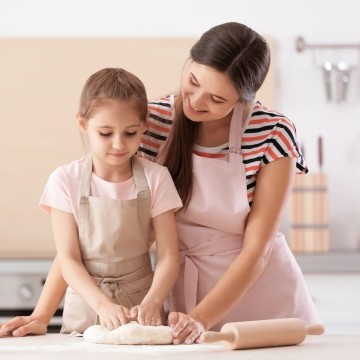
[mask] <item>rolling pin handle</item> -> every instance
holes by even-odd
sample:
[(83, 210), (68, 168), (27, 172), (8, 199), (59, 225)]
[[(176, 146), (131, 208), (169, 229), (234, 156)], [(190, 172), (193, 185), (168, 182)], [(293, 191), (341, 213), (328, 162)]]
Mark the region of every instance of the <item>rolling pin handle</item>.
[(319, 335), (323, 334), (325, 330), (323, 326), (324, 325), (318, 324), (311, 324), (313, 325), (306, 326), (305, 330), (307, 335)]
[(202, 342), (209, 343), (217, 342), (222, 341), (226, 341), (232, 343), (230, 342), (234, 341), (234, 334), (231, 332), (219, 332), (211, 331), (207, 331), (203, 333), (200, 338)]

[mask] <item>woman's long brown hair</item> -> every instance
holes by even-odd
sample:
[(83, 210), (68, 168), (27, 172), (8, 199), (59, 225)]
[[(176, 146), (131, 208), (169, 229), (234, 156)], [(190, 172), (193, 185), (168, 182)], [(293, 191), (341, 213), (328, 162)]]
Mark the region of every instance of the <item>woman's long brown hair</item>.
[(185, 208), (190, 200), (192, 185), (192, 149), (198, 134), (199, 124), (188, 119), (184, 113), (183, 108), (183, 102), (181, 96), (178, 96), (175, 101), (175, 118), (172, 130), (168, 140), (164, 148), (165, 156), (164, 166), (168, 168), (183, 204)]
[[(270, 51), (268, 45), (262, 36), (245, 25), (234, 22), (217, 25), (204, 33), (191, 49), (190, 54), (190, 59), (197, 63), (211, 67), (227, 75), (237, 91), (240, 99), (245, 102), (251, 101), (262, 84), (268, 71), (270, 63)], [(189, 203), (193, 186), (192, 157), (193, 146), (197, 138), (199, 131), (198, 124), (187, 118), (183, 110), (183, 102), (180, 95), (176, 98), (174, 123), (172, 131), (164, 149), (165, 157), (163, 163), (169, 170), (185, 208)]]

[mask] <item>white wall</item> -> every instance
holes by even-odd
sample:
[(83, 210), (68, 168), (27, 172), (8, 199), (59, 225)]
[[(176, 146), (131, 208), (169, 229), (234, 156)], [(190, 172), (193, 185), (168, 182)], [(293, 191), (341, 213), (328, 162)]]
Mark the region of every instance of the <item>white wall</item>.
[(0, 37), (46, 36), (170, 36), (198, 36), (210, 27), (221, 22), (234, 21), (243, 22), (261, 33), (272, 36), (277, 41), (277, 108), (295, 122), (301, 141), (304, 145), (310, 169), (317, 171), (316, 140), (319, 135), (324, 136), (325, 158), (324, 169), (329, 175), (331, 242), (332, 248), (354, 249), (358, 247), (360, 235), (360, 141), (360, 69), (353, 69), (347, 103), (326, 103), (320, 66), (326, 60), (336, 61), (340, 60), (351, 61), (354, 66), (360, 66), (360, 51), (323, 51), (315, 53), (309, 50), (299, 54), (295, 50), (295, 38), (301, 34), (309, 43), (360, 43), (360, 2), (349, 0), (334, 1), (316, 0), (289, 1), (285, 0), (225, 0), (221, 1), (203, 0), (187, 0), (179, 1), (139, 0), (126, 1), (116, 0), (56, 0), (0, 0)]

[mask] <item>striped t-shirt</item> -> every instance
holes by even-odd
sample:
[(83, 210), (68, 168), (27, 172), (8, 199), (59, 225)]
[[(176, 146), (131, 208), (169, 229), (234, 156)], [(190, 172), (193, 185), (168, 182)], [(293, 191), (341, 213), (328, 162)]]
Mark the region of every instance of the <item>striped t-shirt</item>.
[[(280, 113), (267, 108), (257, 101), (254, 106), (253, 110), (244, 133), (241, 146), (246, 174), (248, 199), (251, 206), (255, 191), (256, 180), (256, 176), (260, 168), (273, 161), (282, 157), (294, 157), (298, 160), (296, 165), (298, 172), (307, 173), (308, 169), (300, 150), (298, 144), (295, 126), (290, 120)], [(147, 126), (147, 130), (143, 137), (139, 150), (139, 154), (155, 162), (160, 148), (166, 140), (172, 128), (174, 116), (174, 94), (155, 101), (149, 102), (149, 116)], [(199, 147), (195, 145), (194, 149), (194, 153), (200, 156), (205, 156), (211, 158), (224, 158), (229, 151), (228, 144), (221, 147), (208, 149)]]

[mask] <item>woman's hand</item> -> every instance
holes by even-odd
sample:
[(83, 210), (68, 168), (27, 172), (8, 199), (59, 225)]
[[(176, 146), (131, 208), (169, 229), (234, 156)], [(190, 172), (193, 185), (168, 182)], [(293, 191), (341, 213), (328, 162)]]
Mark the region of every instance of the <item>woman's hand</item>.
[(12, 319), (6, 323), (0, 325), (0, 337), (9, 336), (19, 337), (31, 334), (38, 335), (42, 335), (46, 334), (47, 330), (48, 323), (45, 321), (33, 315), (28, 316), (19, 316)]
[(203, 324), (190, 316), (186, 314), (179, 312), (171, 312), (168, 317), (169, 326), (173, 328), (173, 344), (178, 344), (182, 343), (191, 344), (195, 342), (198, 343), (200, 342), (200, 336), (205, 330)]
[(100, 306), (97, 312), (99, 317), (100, 324), (111, 330), (119, 327), (119, 326), (127, 324), (131, 319), (129, 309), (121, 305), (116, 304), (111, 302), (106, 302)]
[(136, 320), (139, 324), (144, 325), (154, 326), (158, 326), (162, 324), (162, 306), (160, 306), (156, 303), (151, 301), (141, 303), (140, 305), (135, 306), (130, 310), (131, 318), (132, 320)]

